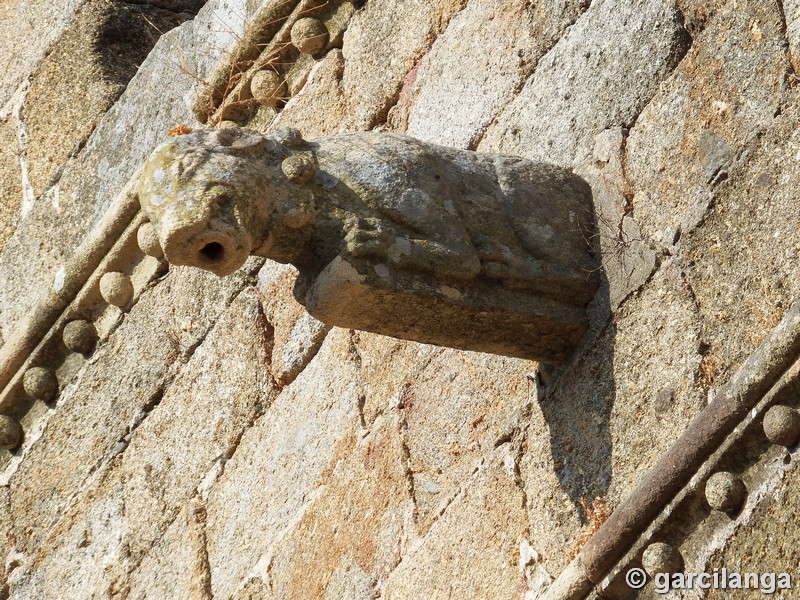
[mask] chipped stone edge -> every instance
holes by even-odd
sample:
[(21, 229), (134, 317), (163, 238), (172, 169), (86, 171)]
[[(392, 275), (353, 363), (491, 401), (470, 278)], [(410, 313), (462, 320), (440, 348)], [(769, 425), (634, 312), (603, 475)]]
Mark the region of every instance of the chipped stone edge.
[(717, 462), (727, 441), (734, 440), (771, 400), (793, 375), (793, 367), (800, 358), (800, 300), (792, 305), (782, 320), (735, 374), (728, 383), (720, 388), (708, 406), (695, 416), (678, 439), (644, 476), (634, 490), (583, 547), (577, 558), (560, 574), (543, 597), (549, 600), (577, 600), (586, 598), (595, 586), (600, 586), (619, 563), (625, 562), (626, 553), (653, 527), (654, 522), (673, 502), (694, 478)]

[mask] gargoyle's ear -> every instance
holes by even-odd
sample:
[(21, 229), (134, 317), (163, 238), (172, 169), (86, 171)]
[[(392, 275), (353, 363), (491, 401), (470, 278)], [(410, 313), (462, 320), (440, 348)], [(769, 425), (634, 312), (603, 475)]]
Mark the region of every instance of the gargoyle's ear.
[(297, 185), (301, 185), (312, 181), (317, 176), (317, 165), (312, 155), (307, 153), (290, 155), (281, 162), (281, 170), (288, 180)]

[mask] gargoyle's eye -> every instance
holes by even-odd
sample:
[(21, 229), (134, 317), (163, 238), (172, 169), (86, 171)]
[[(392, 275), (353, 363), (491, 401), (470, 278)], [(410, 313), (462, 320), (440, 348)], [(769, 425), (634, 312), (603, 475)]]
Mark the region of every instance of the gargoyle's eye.
[(221, 207), (224, 207), (231, 203), (232, 199), (229, 195), (225, 194), (221, 194), (217, 196), (216, 195), (215, 200), (216, 204)]

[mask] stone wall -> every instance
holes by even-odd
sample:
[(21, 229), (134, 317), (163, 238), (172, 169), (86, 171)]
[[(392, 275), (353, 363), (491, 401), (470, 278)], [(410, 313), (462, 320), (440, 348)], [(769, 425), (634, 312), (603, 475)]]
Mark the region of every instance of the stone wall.
[[(363, 2), (296, 0), (123, 1), (89, 0), (51, 5), (12, 2), (0, 9), (0, 41), (9, 60), (0, 83), (0, 377), (0, 412), (23, 424), (24, 439), (0, 456), (0, 583), (7, 598), (536, 598), (633, 597), (614, 571), (583, 573), (578, 552), (608, 515), (638, 492), (637, 484), (739, 369), (800, 297), (799, 109), (800, 5), (794, 0), (715, 2), (688, 0), (368, 0)], [(307, 137), (371, 129), (402, 132), (440, 145), (517, 155), (569, 167), (592, 184), (605, 283), (589, 308), (591, 328), (573, 360), (550, 375), (546, 387), (535, 362), (430, 346), (326, 326), (307, 315), (292, 297), (293, 268), (255, 258), (229, 278), (165, 264), (136, 232), (142, 222), (131, 187), (146, 156), (180, 123), (194, 128), (232, 120), (265, 132), (292, 125)], [(769, 402), (799, 403), (794, 370), (743, 424), (692, 468), (694, 476), (652, 521), (633, 532), (616, 571), (638, 564), (649, 542), (662, 540), (681, 552), (686, 570), (790, 571), (800, 586), (800, 556), (790, 532), (797, 527), (795, 447), (766, 442), (760, 422)], [(723, 468), (742, 480), (748, 493), (736, 511), (713, 511), (703, 493), (706, 477)], [(325, 47), (309, 56), (290, 45), (290, 25), (303, 15), (321, 19), (331, 33)], [(277, 101), (257, 104), (242, 91), (256, 69), (272, 70), (288, 83)], [(65, 323), (78, 319), (91, 321), (99, 341), (83, 355), (62, 338)], [(55, 372), (59, 391), (54, 399), (25, 383), (25, 372), (36, 366)], [(122, 272), (131, 283), (130, 295), (117, 301), (99, 286), (108, 272)], [(637, 596), (658, 598), (651, 583)]]

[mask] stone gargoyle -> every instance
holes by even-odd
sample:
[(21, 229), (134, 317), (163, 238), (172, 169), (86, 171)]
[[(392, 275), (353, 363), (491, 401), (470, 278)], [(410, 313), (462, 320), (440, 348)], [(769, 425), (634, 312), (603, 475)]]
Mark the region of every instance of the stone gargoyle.
[(591, 189), (582, 179), (563, 169), (518, 158), (446, 148), (391, 133), (350, 133), (306, 142), (297, 130), (285, 129), (266, 136), (248, 129), (227, 128), (198, 131), (170, 139), (156, 150), (145, 165), (138, 189), (141, 206), (156, 228), (166, 258), (170, 263), (204, 268), (222, 276), (234, 272), (251, 254), (294, 265), (299, 272), (294, 294), (312, 316), (328, 324), (445, 346), (560, 363), (568, 357), (587, 329), (586, 306), (598, 288), (598, 268), (591, 249), (593, 215)]

